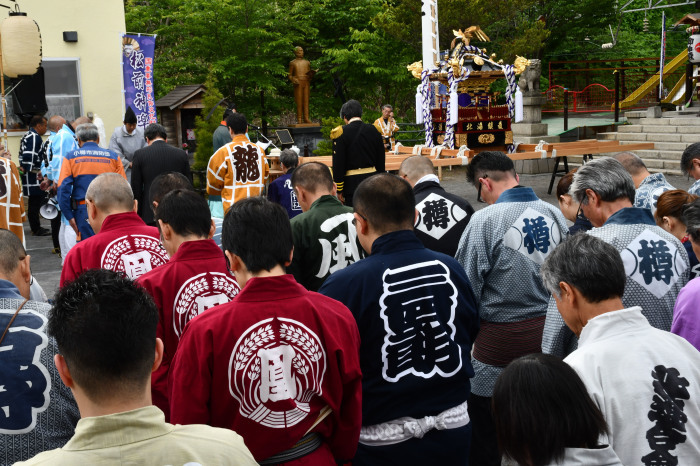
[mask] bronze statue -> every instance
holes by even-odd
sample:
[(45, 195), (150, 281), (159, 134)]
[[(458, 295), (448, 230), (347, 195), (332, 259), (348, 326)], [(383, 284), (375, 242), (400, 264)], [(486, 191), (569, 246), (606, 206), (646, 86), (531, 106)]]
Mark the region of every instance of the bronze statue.
[(304, 54), (303, 48), (298, 46), (294, 52), (296, 58), (290, 62), (289, 69), (288, 78), (294, 85), (294, 96), (297, 108), (297, 124), (304, 124), (302, 123), (311, 124), (309, 116), (309, 94), (310, 82), (316, 71), (311, 69), (310, 62), (303, 58)]

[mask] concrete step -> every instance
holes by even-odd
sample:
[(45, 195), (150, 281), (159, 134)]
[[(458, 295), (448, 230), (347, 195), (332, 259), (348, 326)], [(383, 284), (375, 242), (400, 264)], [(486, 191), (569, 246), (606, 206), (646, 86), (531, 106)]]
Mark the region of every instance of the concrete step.
[(639, 123), (643, 125), (665, 125), (663, 126), (669, 125), (672, 119), (666, 118), (646, 118), (646, 117), (640, 119)]
[[(690, 143), (676, 142), (662, 142), (652, 141), (648, 140), (647, 142), (654, 142), (654, 149), (661, 151), (677, 151), (681, 154)], [(621, 145), (630, 144), (634, 144), (639, 141), (622, 140), (620, 141)]]
[(620, 125), (618, 126), (617, 127), (617, 132), (622, 133), (636, 133), (643, 132), (644, 125)]
[(700, 126), (700, 118), (694, 117), (677, 117), (668, 119), (669, 125), (684, 126)]
[(671, 125), (642, 125), (641, 132), (648, 133), (677, 133), (677, 126)]
[(642, 150), (634, 151), (634, 153), (643, 159), (656, 159), (675, 160), (680, 161), (682, 152), (678, 151), (664, 151), (655, 149), (653, 150)]
[(646, 117), (646, 110), (634, 110), (630, 111), (624, 112), (624, 116), (628, 118), (642, 118)]

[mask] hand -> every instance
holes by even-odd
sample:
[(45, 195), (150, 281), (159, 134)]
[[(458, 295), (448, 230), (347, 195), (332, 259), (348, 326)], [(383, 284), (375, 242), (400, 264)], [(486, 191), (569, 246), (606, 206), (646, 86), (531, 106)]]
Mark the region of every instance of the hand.
[(342, 193), (338, 193), (337, 196), (341, 203), (344, 204), (345, 204), (345, 200), (343, 195)]
[(43, 191), (47, 191), (51, 189), (51, 181), (47, 178), (43, 178), (43, 179), (40, 184), (40, 189)]
[(71, 218), (69, 221), (69, 223), (73, 230), (75, 231), (76, 235), (79, 235), (79, 231), (75, 218)]
[(55, 195), (57, 194), (57, 186), (55, 183), (51, 185), (50, 188), (54, 196)]

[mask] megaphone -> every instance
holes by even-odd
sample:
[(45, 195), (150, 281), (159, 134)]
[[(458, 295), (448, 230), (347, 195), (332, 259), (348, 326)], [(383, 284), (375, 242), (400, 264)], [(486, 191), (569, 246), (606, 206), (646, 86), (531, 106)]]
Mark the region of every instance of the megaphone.
[(41, 206), (40, 211), (40, 215), (46, 219), (49, 220), (55, 219), (59, 214), (60, 210), (58, 206), (55, 198), (50, 198), (47, 203)]

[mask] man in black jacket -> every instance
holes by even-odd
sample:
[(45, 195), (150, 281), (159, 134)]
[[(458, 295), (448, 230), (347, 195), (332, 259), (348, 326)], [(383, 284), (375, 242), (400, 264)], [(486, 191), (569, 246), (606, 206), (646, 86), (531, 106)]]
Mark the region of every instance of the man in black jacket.
[(439, 179), (435, 176), (432, 162), (429, 158), (418, 155), (406, 158), (400, 167), (399, 174), (402, 178), (406, 179), (413, 188), (416, 205), (417, 215), (414, 227), (415, 233), (424, 245), (428, 248), (454, 257), (462, 234), (474, 212), (473, 208), (468, 201), (456, 195), (447, 192), (439, 185)]
[(138, 214), (147, 225), (154, 225), (153, 212), (149, 204), (148, 195), (153, 180), (160, 174), (170, 172), (180, 172), (191, 181), (191, 175), (188, 155), (184, 150), (176, 148), (167, 144), (167, 135), (163, 126), (159, 124), (151, 124), (143, 131), (148, 146), (135, 152), (132, 167), (131, 184), (135, 200), (138, 200)]
[(351, 99), (342, 106), (340, 113), (346, 124), (333, 129), (330, 136), (333, 142), (333, 178), (337, 186), (338, 197), (346, 206), (352, 206), (352, 196), (357, 186), (365, 179), (371, 176), (385, 171), (385, 152), (381, 133), (372, 125), (361, 122), (362, 108), (359, 102)]

